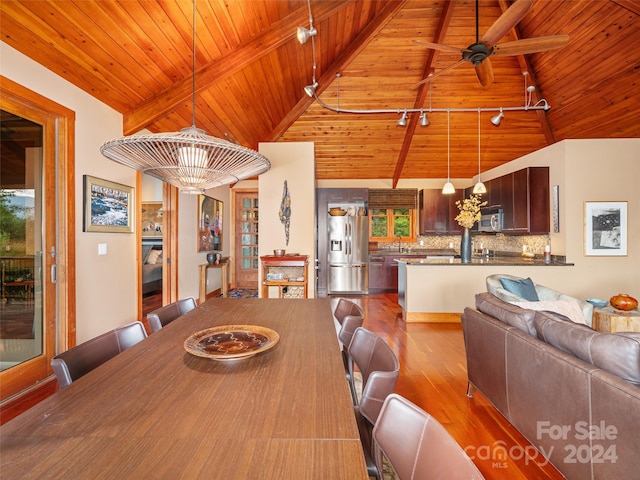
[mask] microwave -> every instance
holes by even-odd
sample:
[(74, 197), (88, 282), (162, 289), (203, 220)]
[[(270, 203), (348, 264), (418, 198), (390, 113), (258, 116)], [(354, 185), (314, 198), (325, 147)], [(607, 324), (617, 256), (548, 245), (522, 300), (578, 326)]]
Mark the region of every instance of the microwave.
[(502, 208), (491, 207), (482, 210), (481, 217), (478, 224), (478, 232), (501, 232), (503, 228), (503, 212)]

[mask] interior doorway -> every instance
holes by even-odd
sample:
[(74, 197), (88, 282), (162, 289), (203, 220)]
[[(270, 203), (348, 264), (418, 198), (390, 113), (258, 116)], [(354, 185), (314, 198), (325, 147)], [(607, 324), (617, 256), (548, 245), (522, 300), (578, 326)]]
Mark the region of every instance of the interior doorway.
[(236, 288), (249, 289), (258, 289), (258, 269), (259, 265), (258, 242), (259, 234), (258, 229), (259, 207), (257, 190), (244, 190), (234, 192), (234, 249), (234, 272)]

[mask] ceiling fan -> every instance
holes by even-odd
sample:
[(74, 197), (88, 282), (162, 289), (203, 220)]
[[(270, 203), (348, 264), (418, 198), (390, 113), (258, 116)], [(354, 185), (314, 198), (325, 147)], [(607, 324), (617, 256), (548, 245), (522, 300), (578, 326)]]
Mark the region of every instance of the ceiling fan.
[(569, 39), (569, 35), (556, 35), (523, 39), (495, 44), (524, 17), (533, 4), (533, 0), (516, 0), (489, 28), (482, 37), (479, 37), (479, 21), (478, 6), (479, 0), (476, 0), (476, 42), (463, 49), (457, 47), (441, 44), (414, 40), (415, 44), (439, 51), (461, 53), (462, 57), (459, 61), (442, 70), (436, 74), (432, 74), (418, 83), (423, 84), (466, 61), (474, 66), (479, 83), (484, 87), (489, 85), (495, 80), (489, 56), (508, 56), (528, 54), (559, 48), (565, 45)]

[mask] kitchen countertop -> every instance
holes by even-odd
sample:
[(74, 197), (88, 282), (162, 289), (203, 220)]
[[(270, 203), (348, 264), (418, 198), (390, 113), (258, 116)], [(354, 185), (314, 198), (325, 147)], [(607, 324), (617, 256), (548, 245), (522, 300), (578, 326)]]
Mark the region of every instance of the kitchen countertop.
[(370, 251), (369, 256), (394, 256), (396, 261), (401, 261), (408, 265), (456, 265), (471, 266), (475, 265), (520, 266), (571, 266), (575, 265), (571, 263), (566, 263), (564, 256), (552, 257), (552, 263), (545, 263), (543, 258), (540, 255), (532, 259), (526, 259), (517, 253), (507, 252), (495, 252), (488, 257), (477, 255), (472, 256), (471, 263), (466, 264), (462, 264), (457, 251), (453, 249), (412, 249), (412, 252), (399, 252), (396, 250), (386, 250)]
[(395, 260), (412, 266), (429, 265), (449, 265), (472, 266), (476, 265), (517, 266), (573, 266), (573, 263), (557, 262), (545, 263), (542, 258), (526, 259), (519, 257), (502, 256), (488, 257), (472, 257), (471, 262), (467, 264), (462, 264), (460, 258), (452, 258), (448, 257), (436, 258), (432, 257), (430, 258), (408, 257), (404, 256)]

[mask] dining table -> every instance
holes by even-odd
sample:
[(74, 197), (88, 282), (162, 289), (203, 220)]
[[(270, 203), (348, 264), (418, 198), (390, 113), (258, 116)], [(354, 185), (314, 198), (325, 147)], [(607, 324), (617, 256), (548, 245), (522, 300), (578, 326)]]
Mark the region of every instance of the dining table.
[[(157, 479), (368, 479), (367, 472), (329, 299), (212, 298), (62, 389), (0, 427), (0, 474), (2, 478)], [(241, 358), (193, 351), (193, 338), (208, 338), (207, 331), (238, 331), (244, 328), (273, 331), (268, 348), (260, 348)]]

